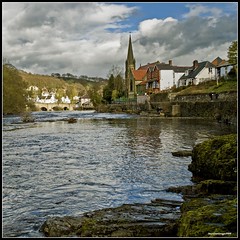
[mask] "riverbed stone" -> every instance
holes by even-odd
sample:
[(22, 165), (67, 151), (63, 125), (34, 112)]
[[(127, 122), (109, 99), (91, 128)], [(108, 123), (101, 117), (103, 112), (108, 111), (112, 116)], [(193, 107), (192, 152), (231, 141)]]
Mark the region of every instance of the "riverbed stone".
[(46, 237), (58, 237), (71, 236), (75, 236), (80, 228), (81, 228), (82, 223), (82, 219), (81, 216), (77, 217), (69, 216), (65, 216), (61, 217), (51, 217), (46, 220), (43, 224), (40, 229), (40, 232), (43, 232)]
[(173, 157), (174, 156), (181, 157), (187, 157), (192, 156), (192, 150), (178, 150), (180, 151), (172, 152)]
[(183, 201), (162, 200), (158, 199), (149, 203), (123, 204), (122, 206), (114, 208), (108, 208), (85, 213), (80, 217), (56, 217), (47, 219), (42, 226), (40, 230), (46, 236), (51, 237), (68, 236), (91, 237), (166, 237), (172, 237), (177, 235), (178, 223), (177, 221), (180, 217), (180, 207)]

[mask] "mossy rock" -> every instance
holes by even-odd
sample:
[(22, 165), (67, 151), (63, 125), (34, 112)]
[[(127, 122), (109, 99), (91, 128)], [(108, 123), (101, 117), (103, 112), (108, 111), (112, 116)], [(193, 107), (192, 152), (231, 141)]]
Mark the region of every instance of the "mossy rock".
[(197, 199), (194, 199), (188, 202), (186, 202), (182, 205), (181, 210), (183, 212), (179, 222), (178, 235), (180, 237), (208, 237), (216, 235), (220, 233), (224, 236), (231, 237), (236, 236), (237, 232), (237, 198), (231, 199), (220, 200), (216, 200), (208, 198), (201, 198)]
[(192, 156), (192, 150), (178, 150), (180, 151), (172, 152), (173, 157), (174, 156), (179, 157), (187, 157)]
[(107, 208), (85, 213), (81, 216), (75, 217), (66, 216), (61, 218), (57, 217), (47, 219), (41, 227), (40, 230), (46, 237), (65, 237), (67, 236), (72, 237), (76, 236), (81, 237), (160, 237), (175, 237), (177, 234), (178, 226), (177, 222), (180, 217), (180, 207), (183, 201), (176, 201), (156, 199), (156, 200), (150, 203), (143, 204), (139, 203), (133, 204), (124, 204), (115, 208)]
[(218, 179), (223, 180), (236, 181), (237, 177), (237, 134), (231, 134), (229, 135), (217, 136), (212, 139), (208, 140), (196, 145), (193, 149), (192, 156), (192, 161), (188, 168), (193, 174), (193, 178), (212, 179)]
[(202, 181), (196, 185), (196, 188), (199, 193), (204, 194), (237, 194), (237, 182), (235, 181), (227, 181), (219, 180), (210, 179)]

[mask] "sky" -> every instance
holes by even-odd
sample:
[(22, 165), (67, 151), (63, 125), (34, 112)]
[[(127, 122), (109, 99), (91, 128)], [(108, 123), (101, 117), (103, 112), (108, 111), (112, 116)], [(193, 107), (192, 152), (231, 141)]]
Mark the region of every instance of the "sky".
[(182, 66), (191, 66), (194, 60), (203, 61), (212, 61), (217, 57), (227, 60), (228, 49), (232, 42), (237, 40), (237, 16), (238, 2), (132, 2), (2, 2), (2, 56), (17, 68), (31, 73), (49, 75), (53, 73), (70, 73), (78, 76), (83, 75), (106, 78), (113, 67), (118, 67), (124, 74), (129, 37), (131, 33), (133, 52), (136, 62), (136, 69), (141, 65), (156, 61), (167, 62), (172, 59), (173, 65)]

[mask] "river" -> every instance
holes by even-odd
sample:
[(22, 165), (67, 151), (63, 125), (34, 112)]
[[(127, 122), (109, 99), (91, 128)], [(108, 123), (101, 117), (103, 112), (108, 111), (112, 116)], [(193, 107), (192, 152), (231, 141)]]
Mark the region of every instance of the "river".
[[(215, 135), (236, 132), (235, 127), (220, 124), (214, 121), (190, 119), (183, 119), (151, 118), (125, 114), (97, 113), (93, 111), (64, 111), (60, 112), (32, 112), (36, 122), (30, 123), (22, 123), (19, 116), (3, 117), (2, 130), (2, 237), (43, 237), (39, 230), (44, 221), (51, 216), (78, 215), (88, 211), (110, 207), (116, 207), (126, 203), (145, 203), (157, 198), (176, 200), (182, 200), (181, 194), (166, 192), (167, 188), (171, 186), (179, 186), (192, 184), (191, 179), (192, 174), (187, 170), (192, 157), (185, 157), (181, 158), (172, 156), (172, 152), (180, 150), (191, 150), (195, 144), (199, 143)], [(65, 120), (71, 116), (77, 119), (76, 123), (70, 124)]]

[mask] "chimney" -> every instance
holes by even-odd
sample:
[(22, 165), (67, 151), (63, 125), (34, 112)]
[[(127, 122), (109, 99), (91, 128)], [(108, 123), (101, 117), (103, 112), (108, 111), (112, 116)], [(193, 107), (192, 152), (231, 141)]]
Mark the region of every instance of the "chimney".
[(193, 62), (193, 69), (197, 68), (198, 66), (198, 62), (199, 61), (195, 60)]
[(172, 66), (172, 60), (169, 60), (169, 65)]

